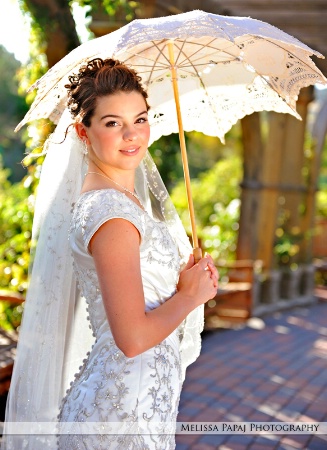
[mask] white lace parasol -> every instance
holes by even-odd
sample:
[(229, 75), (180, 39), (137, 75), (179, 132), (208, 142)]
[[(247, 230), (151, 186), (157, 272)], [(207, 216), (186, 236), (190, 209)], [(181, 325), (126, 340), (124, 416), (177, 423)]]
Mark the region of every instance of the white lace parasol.
[(184, 136), (184, 131), (199, 131), (212, 136), (218, 136), (223, 142), (225, 133), (241, 118), (256, 111), (271, 110), (282, 113), (288, 113), (300, 118), (296, 111), (296, 102), (300, 88), (317, 83), (327, 83), (326, 79), (310, 59), (310, 55), (323, 56), (309, 47), (275, 27), (261, 21), (249, 18), (221, 16), (197, 10), (173, 16), (136, 20), (112, 33), (83, 44), (70, 53), (53, 67), (30, 88), (39, 90), (31, 108), (17, 128), (32, 120), (47, 117), (57, 123), (66, 105), (66, 85), (69, 75), (77, 72), (82, 63), (94, 58), (115, 58), (133, 67), (141, 76), (149, 94), (151, 134), (150, 143), (165, 135), (180, 132), (182, 156), (190, 214), (194, 247), (198, 247)]
[(297, 115), (295, 109), (296, 100), (300, 89), (311, 84), (327, 82), (325, 78), (310, 58), (310, 55), (323, 56), (291, 36), (271, 25), (251, 18), (221, 16), (197, 10), (177, 15), (157, 18), (136, 20), (112, 33), (85, 43), (75, 49), (53, 67), (29, 89), (38, 89), (34, 103), (17, 129), (31, 120), (48, 117), (57, 123), (66, 105), (66, 91), (64, 87), (70, 74), (77, 72), (80, 66), (91, 58), (116, 58), (134, 67), (141, 76), (148, 90), (151, 109), (152, 141), (178, 130), (173, 92), (171, 85), (171, 66), (167, 44), (173, 41), (175, 62), (177, 70), (183, 124), (186, 131), (196, 130), (223, 139), (225, 134), (237, 120), (254, 111), (269, 110)]

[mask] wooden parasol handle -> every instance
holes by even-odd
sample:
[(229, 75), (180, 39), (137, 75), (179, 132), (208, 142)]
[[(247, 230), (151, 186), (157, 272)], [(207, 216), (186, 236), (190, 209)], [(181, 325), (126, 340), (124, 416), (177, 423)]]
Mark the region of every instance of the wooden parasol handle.
[(186, 148), (185, 138), (182, 120), (180, 104), (178, 85), (177, 74), (177, 69), (175, 64), (174, 53), (174, 45), (172, 41), (168, 41), (167, 45), (169, 54), (170, 66), (171, 70), (174, 95), (177, 117), (180, 143), (182, 160), (185, 182), (188, 202), (191, 225), (192, 232), (193, 252), (194, 257), (196, 263), (200, 260), (202, 256), (202, 251), (199, 246), (196, 228), (194, 208), (192, 195), (187, 153)]

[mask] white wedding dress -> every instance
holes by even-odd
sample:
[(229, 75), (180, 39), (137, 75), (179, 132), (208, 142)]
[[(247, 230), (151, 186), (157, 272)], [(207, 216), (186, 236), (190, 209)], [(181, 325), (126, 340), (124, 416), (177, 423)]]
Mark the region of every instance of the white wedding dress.
[[(181, 265), (181, 259), (178, 248), (165, 223), (157, 220), (139, 207), (124, 194), (114, 189), (107, 189), (83, 193), (75, 205), (70, 235), (70, 239), (74, 260), (74, 267), (81, 292), (87, 303), (88, 317), (95, 341), (62, 402), (59, 417), (59, 423), (73, 422), (72, 434), (63, 434), (58, 436), (58, 450), (92, 449), (153, 450), (166, 450), (175, 448), (174, 430), (169, 434), (160, 432), (160, 423), (176, 423), (180, 394), (185, 374), (181, 362), (180, 343), (183, 333), (183, 324), (158, 345), (133, 358), (126, 357), (115, 344), (105, 313), (93, 259), (87, 249), (92, 237), (102, 224), (113, 218), (121, 218), (129, 221), (138, 229), (141, 238), (140, 247), (140, 259), (146, 311), (156, 308), (175, 293)], [(78, 434), (78, 426), (82, 422), (142, 423), (146, 425), (158, 424), (157, 433), (153, 433), (153, 426), (150, 434)], [(133, 327), (133, 317), (129, 316), (125, 319)]]

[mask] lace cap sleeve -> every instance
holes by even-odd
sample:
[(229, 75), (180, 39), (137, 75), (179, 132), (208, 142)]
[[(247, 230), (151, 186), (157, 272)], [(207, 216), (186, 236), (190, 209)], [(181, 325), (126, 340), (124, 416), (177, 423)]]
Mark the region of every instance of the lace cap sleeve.
[(93, 236), (102, 225), (109, 220), (119, 218), (126, 220), (133, 224), (138, 231), (142, 241), (144, 234), (144, 224), (143, 211), (131, 200), (123, 193), (111, 189), (105, 189), (103, 190), (87, 192), (80, 198), (76, 220), (77, 229), (80, 226), (84, 248), (89, 254), (88, 247)]

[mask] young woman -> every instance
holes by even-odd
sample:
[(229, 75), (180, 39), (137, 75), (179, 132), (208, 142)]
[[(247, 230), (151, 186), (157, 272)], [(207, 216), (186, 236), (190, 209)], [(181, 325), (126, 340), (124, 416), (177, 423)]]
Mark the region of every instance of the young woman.
[[(218, 275), (210, 256), (206, 256), (195, 264), (187, 238), (147, 149), (150, 133), (147, 96), (136, 73), (118, 61), (93, 59), (68, 79), (68, 107), (75, 123), (69, 130), (73, 148), (82, 148), (87, 160), (87, 169), (80, 193), (72, 196), (75, 201), (70, 215), (69, 244), (72, 252), (74, 271), (82, 298), (73, 293), (74, 301), (63, 302), (64, 295), (47, 299), (53, 311), (49, 312), (50, 336), (44, 335), (40, 348), (34, 348), (43, 372), (40, 352), (46, 347), (60, 356), (54, 366), (54, 372), (61, 375), (50, 403), (48, 390), (42, 389), (43, 397), (31, 409), (33, 418), (27, 416), (26, 411), (19, 416), (17, 405), (23, 399), (17, 395), (9, 401), (8, 414), (11, 420), (52, 421), (54, 411), (61, 426), (70, 423), (70, 434), (58, 434), (57, 449), (175, 449), (174, 427), (178, 411), (178, 403), (187, 365), (195, 360), (200, 350), (200, 334), (203, 322), (203, 304), (217, 293)], [(83, 301), (89, 313), (87, 319), (92, 331), (93, 341), (82, 363), (72, 377), (72, 367), (76, 368), (78, 358), (73, 350), (80, 342), (74, 333), (85, 329), (78, 310)], [(47, 226), (47, 247), (57, 254), (53, 260), (61, 283), (72, 290), (68, 272), (59, 267), (63, 261), (57, 253), (62, 249), (51, 245), (52, 236), (64, 232), (57, 219), (57, 225)], [(26, 369), (17, 364), (13, 380), (15, 388), (21, 389)], [(65, 333), (60, 334), (57, 327), (64, 307), (76, 313), (70, 316), (65, 313)], [(69, 380), (69, 387), (55, 410), (54, 404)], [(86, 422), (95, 425), (88, 435), (82, 430)], [(101, 432), (101, 426), (112, 424), (111, 433)], [(35, 450), (38, 444), (26, 436), (26, 442)], [(17, 356), (27, 353), (22, 344)], [(69, 162), (69, 173), (78, 166)], [(32, 278), (39, 275), (34, 265)], [(173, 424), (167, 433), (162, 427)], [(43, 449), (50, 445), (43, 439)], [(68, 200), (61, 195), (61, 204)], [(48, 382), (43, 375), (43, 387)], [(61, 307), (52, 306), (57, 300)], [(59, 186), (68, 184), (62, 179)], [(46, 218), (52, 213), (51, 208), (46, 214)]]

